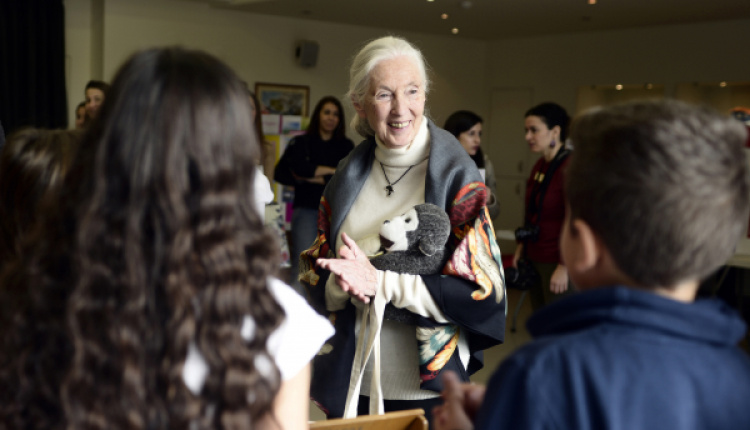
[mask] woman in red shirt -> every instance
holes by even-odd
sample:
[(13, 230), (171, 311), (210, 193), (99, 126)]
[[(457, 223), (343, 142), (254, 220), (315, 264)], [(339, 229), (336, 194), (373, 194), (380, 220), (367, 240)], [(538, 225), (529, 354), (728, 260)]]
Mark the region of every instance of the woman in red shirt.
[(525, 139), (534, 153), (542, 155), (532, 169), (526, 188), (524, 227), (517, 231), (516, 236), (518, 243), (514, 257), (514, 267), (522, 257), (531, 261), (541, 276), (541, 284), (530, 288), (532, 307), (536, 310), (549, 303), (560, 295), (570, 291), (568, 273), (561, 259), (559, 248), (560, 233), (565, 214), (565, 204), (563, 179), (570, 152), (565, 146), (570, 118), (564, 108), (557, 104), (548, 102), (536, 106), (527, 111), (525, 117)]

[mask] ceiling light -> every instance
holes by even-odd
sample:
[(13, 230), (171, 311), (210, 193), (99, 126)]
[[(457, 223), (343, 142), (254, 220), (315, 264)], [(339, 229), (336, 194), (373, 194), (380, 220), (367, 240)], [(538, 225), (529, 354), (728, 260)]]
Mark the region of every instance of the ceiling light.
[(595, 5), (597, 2), (597, 0), (588, 0), (588, 4), (591, 5)]
[(621, 84), (617, 84), (615, 87), (616, 91), (617, 89), (618, 91), (623, 89), (623, 85)]
[(727, 82), (723, 81), (719, 83), (719, 86), (723, 88), (727, 86)]
[(459, 33), (459, 29), (457, 28), (453, 28), (451, 31), (454, 35)]
[(444, 20), (448, 19), (448, 14), (444, 13), (441, 16), (442, 19)]

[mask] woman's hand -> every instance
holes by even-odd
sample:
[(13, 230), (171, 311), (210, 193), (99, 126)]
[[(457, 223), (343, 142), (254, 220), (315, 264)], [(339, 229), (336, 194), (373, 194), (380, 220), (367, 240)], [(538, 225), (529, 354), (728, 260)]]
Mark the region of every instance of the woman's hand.
[(565, 292), (568, 288), (569, 279), (567, 270), (565, 266), (561, 264), (558, 264), (551, 277), (550, 284), (550, 291), (555, 294), (561, 294)]
[(520, 260), (523, 253), (523, 244), (519, 243), (516, 248), (513, 259), (512, 267), (517, 268), (517, 264), (519, 260)]
[(377, 271), (366, 256), (357, 245), (346, 233), (342, 233), (342, 239), (344, 243), (339, 252), (342, 258), (334, 259), (318, 259), (316, 263), (318, 266), (329, 271), (336, 276), (336, 282), (342, 290), (361, 301), (368, 304), (371, 296), (374, 296), (377, 290)]
[(485, 392), (485, 387), (480, 385), (470, 384), (462, 384), (455, 373), (451, 371), (445, 371), (442, 376), (443, 388), (441, 395), (444, 401), (443, 405), (433, 408), (433, 423), (436, 430), (468, 430), (473, 428), (473, 421), (483, 401)]
[(336, 169), (333, 167), (318, 165), (320, 166), (317, 166), (315, 171), (314, 176), (319, 177), (321, 177), (335, 174)]
[(309, 178), (307, 178), (301, 177), (293, 173), (292, 174), (293, 177), (296, 182), (308, 182), (310, 183), (324, 185), (325, 181), (323, 177), (321, 176), (316, 176)]

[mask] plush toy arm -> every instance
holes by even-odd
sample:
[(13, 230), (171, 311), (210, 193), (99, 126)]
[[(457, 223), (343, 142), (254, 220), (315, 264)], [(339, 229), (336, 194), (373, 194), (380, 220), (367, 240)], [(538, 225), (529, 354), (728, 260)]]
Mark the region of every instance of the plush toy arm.
[(397, 251), (380, 255), (371, 259), (371, 263), (377, 270), (388, 270), (399, 273), (421, 275), (432, 274), (439, 273), (444, 266), (447, 255), (444, 247), (435, 251), (432, 256), (426, 256), (422, 252), (417, 250), (403, 251)]
[(433, 240), (429, 238), (421, 238), (419, 245), (419, 249), (424, 255), (428, 256), (432, 256), (438, 251), (445, 248), (445, 244), (438, 244)]

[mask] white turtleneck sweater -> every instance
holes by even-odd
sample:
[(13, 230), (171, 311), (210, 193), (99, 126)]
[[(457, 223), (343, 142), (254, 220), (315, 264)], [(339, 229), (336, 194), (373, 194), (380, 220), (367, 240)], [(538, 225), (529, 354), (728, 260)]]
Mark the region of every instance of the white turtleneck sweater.
[[(388, 149), (380, 140), (376, 139), (375, 159), (369, 175), (342, 225), (336, 243), (336, 255), (342, 243), (341, 233), (345, 233), (354, 240), (358, 241), (378, 234), (383, 221), (402, 214), (415, 205), (425, 202), (425, 180), (430, 149), (427, 120), (423, 119), (420, 129), (411, 144), (406, 148)], [(380, 375), (384, 398), (392, 400), (417, 400), (438, 397), (438, 393), (420, 390), (419, 361), (415, 326), (384, 320), (380, 340), (382, 361)], [(395, 306), (435, 320), (440, 323), (448, 322), (428, 291), (420, 276), (378, 270), (378, 294), (388, 297)], [(350, 298), (335, 282), (335, 276), (330, 276), (326, 285), (326, 301), (329, 311), (341, 310)], [(367, 363), (362, 381), (361, 395), (369, 395), (373, 369), (373, 359)], [(463, 334), (459, 343), (459, 351), (463, 363), (468, 363), (468, 349)], [(351, 299), (358, 309), (358, 322), (362, 308), (361, 301)], [(388, 197), (385, 188), (391, 182), (394, 192)], [(357, 335), (360, 336), (358, 323), (356, 329)]]

